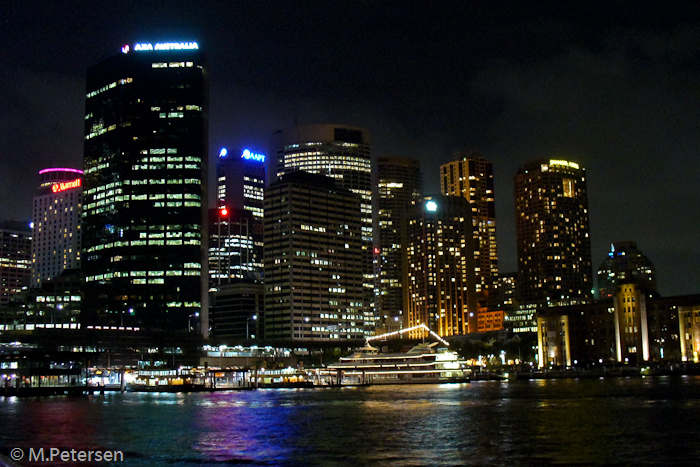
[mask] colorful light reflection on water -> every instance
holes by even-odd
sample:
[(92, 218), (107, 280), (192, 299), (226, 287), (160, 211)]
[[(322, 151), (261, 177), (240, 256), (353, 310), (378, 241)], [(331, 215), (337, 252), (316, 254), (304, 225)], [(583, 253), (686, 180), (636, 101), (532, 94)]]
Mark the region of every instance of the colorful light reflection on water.
[(0, 452), (7, 455), (12, 447), (123, 450), (127, 465), (272, 465), (295, 466), (373, 465), (386, 466), (459, 465), (545, 466), (550, 465), (696, 465), (700, 458), (700, 377), (668, 378), (494, 382), (476, 382), (464, 385), (380, 386), (366, 388), (273, 390), (185, 394), (160, 394), (114, 393), (76, 398), (0, 398)]

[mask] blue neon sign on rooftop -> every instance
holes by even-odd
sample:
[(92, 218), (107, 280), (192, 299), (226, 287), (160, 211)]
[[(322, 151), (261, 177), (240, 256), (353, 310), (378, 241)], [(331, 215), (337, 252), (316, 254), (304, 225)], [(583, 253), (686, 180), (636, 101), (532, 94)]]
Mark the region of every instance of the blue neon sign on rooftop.
[(258, 162), (265, 162), (265, 156), (264, 154), (254, 153), (247, 149), (245, 149), (242, 154), (241, 156), (243, 159), (250, 160)]

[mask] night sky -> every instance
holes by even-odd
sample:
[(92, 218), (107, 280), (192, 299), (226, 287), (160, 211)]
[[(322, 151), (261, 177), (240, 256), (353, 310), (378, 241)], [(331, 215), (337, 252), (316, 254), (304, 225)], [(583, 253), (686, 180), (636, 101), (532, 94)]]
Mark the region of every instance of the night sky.
[(1, 2), (0, 13), (0, 219), (29, 220), (40, 169), (55, 166), (82, 167), (85, 74), (87, 67), (135, 42), (198, 41), (210, 64), (210, 155), (213, 161), (221, 146), (268, 152), (271, 133), (296, 124), (335, 123), (359, 126), (371, 130), (373, 156), (396, 155), (420, 158), (427, 192), (439, 192), (438, 169), (458, 150), (478, 150), (494, 164), (500, 271), (516, 271), (513, 178), (521, 164), (539, 158), (567, 158), (587, 168), (594, 272), (602, 264), (612, 242), (631, 240), (656, 264), (661, 295), (700, 294), (700, 4), (696, 2), (566, 2), (452, 2), (424, 1), (273, 2), (212, 1), (63, 1)]

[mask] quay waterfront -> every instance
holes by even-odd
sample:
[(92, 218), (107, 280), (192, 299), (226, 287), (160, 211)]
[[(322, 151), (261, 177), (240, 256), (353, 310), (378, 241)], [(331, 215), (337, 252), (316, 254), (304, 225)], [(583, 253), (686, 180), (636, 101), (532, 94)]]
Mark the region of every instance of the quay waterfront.
[(200, 466), (231, 465), (292, 467), (362, 465), (389, 466), (504, 466), (508, 467), (598, 465), (691, 466), (700, 463), (700, 424), (700, 376), (658, 376), (648, 377), (577, 378), (495, 381), (473, 381), (467, 384), (337, 387), (320, 390), (310, 388), (190, 393), (129, 393), (109, 392), (82, 397), (0, 397), (0, 454), (9, 457), (11, 449), (50, 448), (123, 452), (125, 466)]

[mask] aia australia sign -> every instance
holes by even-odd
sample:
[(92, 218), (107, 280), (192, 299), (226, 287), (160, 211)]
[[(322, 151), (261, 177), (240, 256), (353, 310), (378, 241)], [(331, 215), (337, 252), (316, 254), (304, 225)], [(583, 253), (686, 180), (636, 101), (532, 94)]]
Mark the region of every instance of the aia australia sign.
[(81, 186), (81, 180), (82, 179), (78, 178), (71, 181), (56, 183), (52, 185), (52, 193), (56, 193), (79, 187)]

